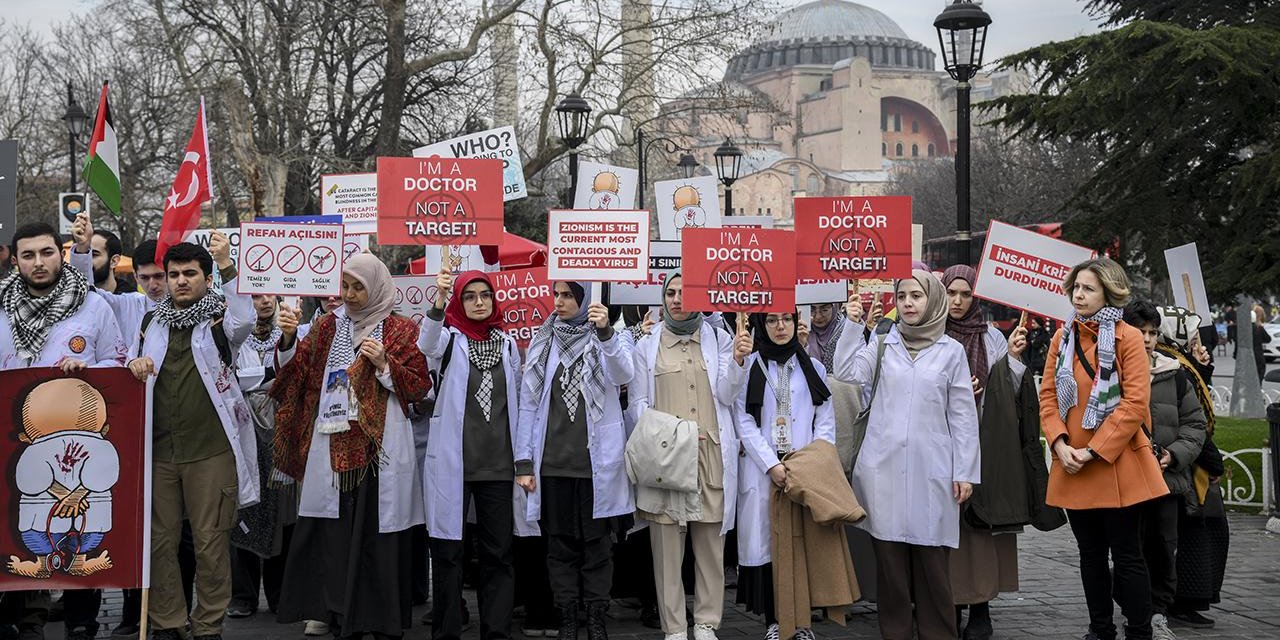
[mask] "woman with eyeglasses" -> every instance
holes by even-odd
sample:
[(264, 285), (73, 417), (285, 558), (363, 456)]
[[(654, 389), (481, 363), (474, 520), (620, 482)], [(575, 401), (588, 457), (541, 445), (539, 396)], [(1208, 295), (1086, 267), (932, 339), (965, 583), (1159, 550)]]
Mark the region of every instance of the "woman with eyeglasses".
[[(737, 499), (739, 547), (739, 573), (737, 600), (750, 611), (764, 616), (766, 625), (765, 640), (779, 640), (779, 628), (774, 597), (772, 562), (771, 484), (781, 487), (786, 483), (786, 470), (781, 461), (782, 457), (819, 439), (835, 444), (835, 419), (824, 365), (810, 357), (798, 340), (795, 313), (755, 314), (749, 316), (756, 351), (747, 362), (748, 374), (747, 385), (736, 401), (738, 435), (746, 455), (739, 459), (739, 494)], [(800, 627), (794, 636), (798, 640), (814, 640), (811, 628)]]
[(437, 401), (429, 425), (423, 480), (433, 580), (432, 640), (458, 640), (463, 630), (463, 534), (467, 505), (474, 503), (477, 525), (475, 547), (480, 567), (478, 590), (481, 640), (510, 637), (514, 590), (512, 531), (524, 519), (514, 517), (516, 499), (514, 441), (518, 414), (521, 358), (515, 341), (502, 330), (502, 312), (488, 274), (470, 270), (456, 277), (444, 270), (437, 277), (437, 294), (434, 306), (428, 310), (418, 340), (419, 349), (433, 362), (440, 362)]

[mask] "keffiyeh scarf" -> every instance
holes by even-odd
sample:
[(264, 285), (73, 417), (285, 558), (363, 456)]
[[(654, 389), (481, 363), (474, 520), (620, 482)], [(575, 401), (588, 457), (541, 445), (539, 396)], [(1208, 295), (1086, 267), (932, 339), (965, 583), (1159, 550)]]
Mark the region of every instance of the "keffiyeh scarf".
[(468, 358), (470, 362), (481, 374), (480, 384), (477, 392), (476, 401), (480, 407), (486, 421), (491, 420), (493, 383), (493, 370), (501, 360), (504, 343), (502, 331), (491, 327), (488, 339), (482, 340), (468, 340)]
[[(326, 361), (326, 371), (348, 370), (356, 361), (357, 348), (353, 341), (353, 335), (355, 323), (350, 317), (344, 314), (340, 314), (335, 317), (336, 322), (335, 333)], [(340, 424), (322, 423), (317, 426), (317, 432), (329, 434), (342, 433), (350, 430), (350, 421)], [(369, 337), (379, 341), (383, 341), (383, 325), (378, 323)]]
[(156, 305), (154, 320), (169, 328), (182, 330), (189, 329), (204, 321), (220, 317), (226, 312), (226, 302), (224, 297), (220, 294), (210, 290), (205, 296), (190, 306), (179, 310), (173, 303), (172, 295), (168, 296)]
[(1055, 378), (1059, 413), (1064, 422), (1069, 411), (1077, 404), (1078, 388), (1074, 374), (1075, 343), (1079, 338), (1076, 322), (1096, 321), (1099, 326), (1097, 345), (1097, 366), (1094, 380), (1082, 422), (1083, 429), (1094, 430), (1104, 421), (1119, 404), (1121, 397), (1115, 366), (1116, 323), (1123, 317), (1123, 311), (1115, 307), (1104, 307), (1091, 317), (1085, 318), (1076, 315), (1066, 325), (1067, 329), (1060, 344)]
[(603, 368), (597, 347), (591, 339), (596, 327), (584, 321), (580, 324), (567, 323), (554, 316), (548, 322), (544, 323), (531, 342), (530, 351), (540, 350), (538, 360), (528, 368), (526, 379), (531, 390), (539, 394), (543, 392), (548, 374), (550, 351), (554, 346), (564, 370), (560, 380), (570, 419), (574, 419), (580, 401), (585, 397), (587, 401), (587, 413), (590, 420), (594, 423), (603, 417), (606, 386), (603, 376)]
[(0, 282), (0, 304), (7, 315), (13, 336), (14, 345), (19, 356), (26, 360), (32, 360), (39, 354), (45, 343), (50, 329), (57, 323), (73, 315), (82, 305), (88, 290), (88, 281), (77, 269), (64, 266), (57, 282), (49, 293), (41, 298), (32, 296), (20, 274), (16, 271)]
[(274, 351), (282, 334), (281, 328), (273, 326), (269, 334), (264, 338), (259, 338), (257, 333), (252, 333), (246, 340), (246, 345), (259, 354), (266, 354)]

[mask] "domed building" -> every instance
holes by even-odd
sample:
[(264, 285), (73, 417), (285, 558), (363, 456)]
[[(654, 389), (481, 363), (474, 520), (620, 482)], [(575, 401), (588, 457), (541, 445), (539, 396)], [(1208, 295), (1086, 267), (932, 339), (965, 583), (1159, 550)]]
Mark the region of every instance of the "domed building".
[[(940, 61), (933, 47), (911, 40), (899, 25), (881, 11), (847, 0), (817, 0), (780, 13), (763, 39), (731, 58), (723, 80), (661, 106), (660, 117), (664, 130), (675, 133), (704, 166), (714, 170), (713, 152), (728, 136), (745, 152), (740, 180), (733, 185), (734, 213), (740, 215), (773, 215), (781, 227), (791, 226), (793, 196), (880, 195), (895, 163), (952, 155), (955, 142), (955, 81), (936, 67)], [(974, 103), (1015, 90), (1012, 73), (993, 76), (981, 75), (972, 82)]]

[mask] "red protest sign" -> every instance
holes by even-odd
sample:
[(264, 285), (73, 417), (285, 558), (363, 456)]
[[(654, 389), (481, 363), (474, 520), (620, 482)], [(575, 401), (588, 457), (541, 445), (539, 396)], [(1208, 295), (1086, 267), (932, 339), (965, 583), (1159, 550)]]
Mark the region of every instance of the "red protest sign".
[(503, 196), (502, 159), (406, 158), (381, 157), (377, 161), (378, 243), (382, 245), (501, 244), (503, 229)]
[(811, 279), (896, 278), (907, 277), (911, 274), (912, 254), (911, 199), (907, 196), (798, 197), (794, 199), (797, 248), (797, 269), (800, 278)]
[(535, 268), (504, 271), (488, 274), (495, 287), (495, 298), (502, 308), (503, 312), (504, 329), (514, 338), (521, 349), (527, 348), (534, 334), (552, 313), (554, 300), (546, 266)]
[(686, 228), (682, 236), (683, 308), (692, 311), (755, 312), (791, 312), (795, 311), (796, 266), (795, 257), (796, 235), (786, 230), (742, 228), (714, 229)]
[(0, 501), (7, 517), (0, 521), (0, 556), (6, 559), (0, 574), (0, 592), (19, 590), (134, 588), (148, 586), (143, 560), (151, 552), (144, 544), (149, 526), (151, 489), (145, 472), (151, 465), (148, 450), (150, 435), (145, 424), (146, 388), (125, 368), (88, 369), (70, 376), (55, 368), (29, 368), (0, 372), (0, 413), (15, 418), (11, 428), (0, 440), (0, 461), (9, 471), (0, 486)]

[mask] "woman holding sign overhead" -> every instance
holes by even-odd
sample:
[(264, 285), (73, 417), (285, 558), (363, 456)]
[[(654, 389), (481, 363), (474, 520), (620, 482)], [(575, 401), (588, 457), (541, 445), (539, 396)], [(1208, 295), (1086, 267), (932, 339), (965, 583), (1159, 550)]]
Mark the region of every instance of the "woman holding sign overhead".
[(423, 483), (433, 571), (432, 639), (457, 640), (463, 631), (463, 531), (467, 505), (474, 503), (477, 528), (475, 547), (480, 567), (479, 599), (481, 640), (509, 637), (514, 595), (512, 529), (531, 534), (523, 518), (512, 515), (516, 502), (514, 447), (519, 402), (520, 356), (515, 341), (502, 330), (502, 313), (488, 275), (479, 271), (467, 271), (455, 278), (445, 269), (437, 276), (437, 294), (434, 306), (428, 310), (418, 338), (418, 347), (429, 360), (441, 363), (434, 415), (430, 418)]
[(916, 268), (910, 277), (895, 282), (897, 320), (879, 326), (870, 345), (863, 336), (861, 298), (851, 299), (835, 359), (835, 378), (863, 387), (864, 406), (869, 410), (862, 446), (855, 453), (852, 487), (869, 514), (860, 526), (871, 535), (876, 555), (879, 623), (883, 638), (910, 638), (915, 624), (922, 640), (956, 639), (957, 628), (948, 557), (960, 544), (960, 508), (980, 480), (978, 422), (972, 378), (964, 346), (947, 335), (947, 291), (934, 274)]
[(588, 637), (592, 640), (606, 640), (605, 617), (610, 599), (612, 576), (611, 548), (615, 534), (625, 530), (635, 503), (622, 461), (626, 438), (618, 388), (631, 382), (633, 371), (631, 342), (610, 328), (607, 308), (598, 302), (588, 305), (592, 283), (555, 282), (554, 314), (539, 328), (530, 345), (522, 383), (516, 447), (516, 481), (528, 494), (527, 519), (538, 522), (548, 543), (547, 566), (554, 598), (561, 611), (560, 639), (577, 640), (579, 607), (586, 608)]

